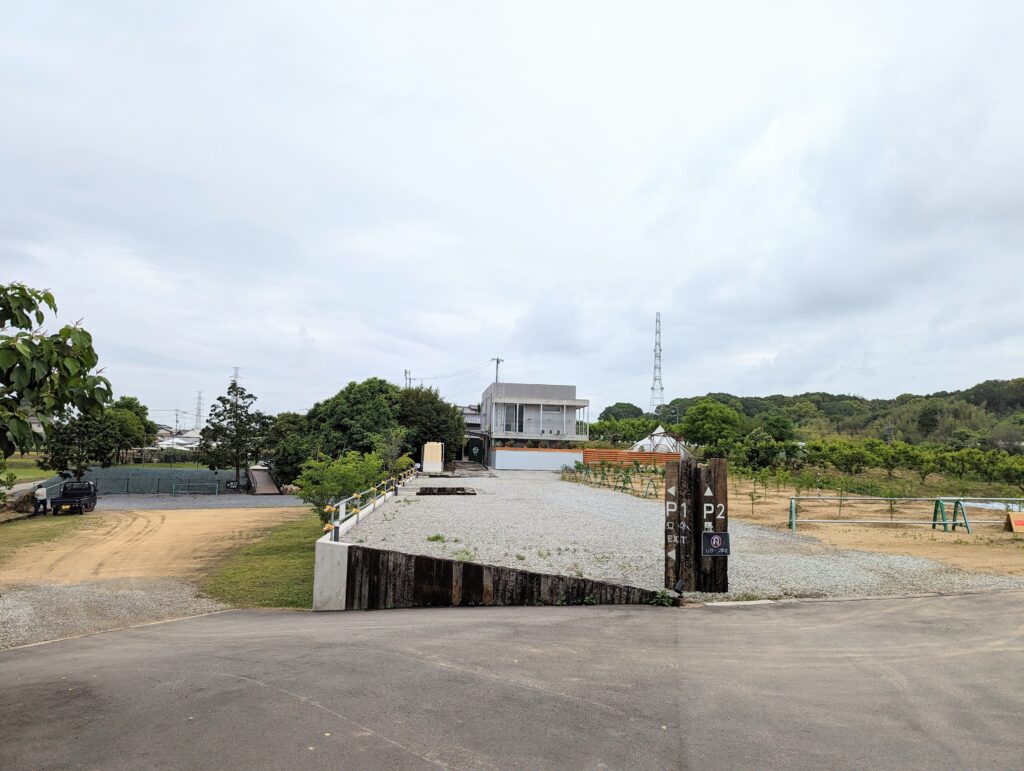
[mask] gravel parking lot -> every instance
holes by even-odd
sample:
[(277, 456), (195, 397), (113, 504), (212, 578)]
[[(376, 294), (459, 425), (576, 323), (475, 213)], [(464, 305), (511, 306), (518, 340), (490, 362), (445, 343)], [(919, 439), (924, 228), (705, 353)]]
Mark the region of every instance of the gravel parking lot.
[(172, 618), (204, 614), (225, 609), (225, 605), (200, 596), (195, 586), (173, 579), (135, 579), (131, 580), (100, 581), (69, 585), (44, 584), (6, 589), (0, 596), (0, 649), (45, 640), (57, 639)]
[[(656, 589), (662, 586), (663, 563), (662, 502), (561, 481), (554, 472), (507, 471), (484, 477), (452, 479), (420, 479), (348, 532), (348, 541), (390, 549), (626, 583)], [(958, 592), (1024, 588), (1024, 578), (961, 571), (927, 559), (833, 548), (813, 538), (741, 522), (734, 518), (730, 523), (733, 555), (730, 559), (730, 593), (698, 599), (871, 596), (932, 592)], [(416, 486), (464, 485), (476, 489), (476, 496), (416, 496)]]

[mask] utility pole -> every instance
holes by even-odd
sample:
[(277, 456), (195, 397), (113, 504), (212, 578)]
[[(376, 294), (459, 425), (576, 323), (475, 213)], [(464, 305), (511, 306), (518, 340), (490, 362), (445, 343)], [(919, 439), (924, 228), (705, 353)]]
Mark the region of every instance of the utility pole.
[(408, 369), (404, 369), (404, 376), (405, 388), (407, 389), (411, 388), (411, 371)]
[(232, 383), (237, 383), (237, 382), (239, 378), (239, 372), (240, 368), (236, 366), (232, 368), (234, 372), (232, 378)]
[(651, 390), (650, 413), (655, 414), (657, 407), (664, 405), (664, 390), (662, 382), (661, 367), (662, 348), (661, 347), (661, 329), (660, 312), (656, 312), (656, 319), (655, 341), (654, 352), (654, 370)]
[(198, 391), (197, 394), (195, 414), (194, 427), (195, 430), (200, 430), (201, 424), (202, 396), (202, 391)]
[(495, 383), (499, 383), (499, 368), (501, 363), (504, 362), (504, 359), (495, 357), (490, 360), (495, 362)]

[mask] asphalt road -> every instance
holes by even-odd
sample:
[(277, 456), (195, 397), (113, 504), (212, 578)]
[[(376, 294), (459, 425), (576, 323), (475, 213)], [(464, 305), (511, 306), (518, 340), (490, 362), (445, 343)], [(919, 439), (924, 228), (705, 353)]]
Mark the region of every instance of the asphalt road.
[(604, 607), (416, 610), (332, 614), (266, 611), (230, 612), (0, 652), (0, 768), (28, 768), (603, 768), (1020, 768), (1024, 752), (1024, 592), (962, 596), (676, 609)]

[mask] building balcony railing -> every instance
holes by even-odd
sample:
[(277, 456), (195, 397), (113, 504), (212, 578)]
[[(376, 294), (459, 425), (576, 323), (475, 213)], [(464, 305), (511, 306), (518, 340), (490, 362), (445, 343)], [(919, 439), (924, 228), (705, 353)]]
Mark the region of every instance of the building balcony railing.
[(572, 440), (581, 441), (589, 439), (589, 432), (587, 428), (581, 427), (575, 431), (568, 429), (564, 431), (560, 428), (548, 429), (540, 429), (528, 428), (522, 431), (516, 430), (512, 427), (502, 427), (494, 430), (492, 437), (497, 438), (563, 440)]

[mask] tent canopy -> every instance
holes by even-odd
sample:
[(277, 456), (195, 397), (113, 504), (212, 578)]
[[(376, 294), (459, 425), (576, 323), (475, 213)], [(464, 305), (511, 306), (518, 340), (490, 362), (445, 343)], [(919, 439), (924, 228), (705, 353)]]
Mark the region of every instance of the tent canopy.
[(684, 445), (673, 435), (666, 433), (665, 429), (659, 425), (651, 434), (637, 442), (630, 448), (629, 452), (654, 452), (680, 454), (687, 454)]

